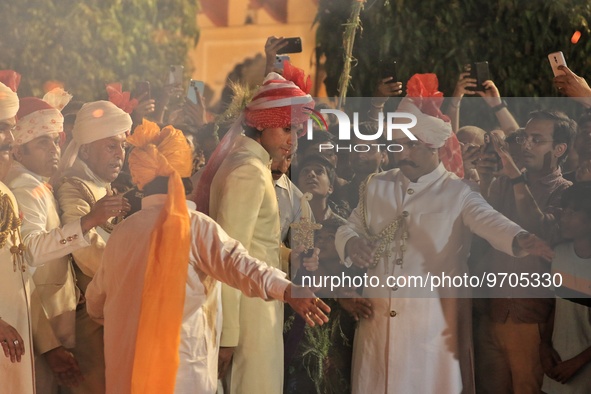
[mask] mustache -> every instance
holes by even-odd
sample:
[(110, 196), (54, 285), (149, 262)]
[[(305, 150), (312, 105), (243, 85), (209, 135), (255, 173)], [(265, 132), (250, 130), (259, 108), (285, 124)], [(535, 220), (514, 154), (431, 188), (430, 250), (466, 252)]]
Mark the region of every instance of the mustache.
[(400, 166), (407, 165), (414, 168), (418, 168), (419, 166), (413, 162), (409, 160), (403, 159), (398, 162), (398, 163), (399, 168)]
[(281, 171), (277, 170), (272, 170), (272, 172), (271, 170), (272, 174), (277, 175), (281, 175), (285, 174)]

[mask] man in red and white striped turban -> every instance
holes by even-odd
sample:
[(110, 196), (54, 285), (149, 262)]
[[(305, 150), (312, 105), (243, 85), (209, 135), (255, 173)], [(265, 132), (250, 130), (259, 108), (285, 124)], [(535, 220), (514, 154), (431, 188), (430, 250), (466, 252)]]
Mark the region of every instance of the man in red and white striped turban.
[[(228, 135), (232, 142), (229, 149), (222, 144), (218, 149), (218, 153), (228, 149), (221, 163), (214, 153), (207, 166), (199, 186), (207, 183), (208, 171), (214, 168), (207, 207), (210, 215), (228, 234), (242, 243), (252, 256), (264, 261), (271, 266), (281, 269), (280, 254), (280, 224), (277, 200), (270, 168), (271, 159), (281, 160), (295, 149), (297, 125), (307, 121), (309, 112), (314, 106), (314, 100), (307, 93), (307, 86), (301, 73), (295, 78), (301, 86), (275, 73), (270, 73)], [(224, 285), (222, 289), (223, 327), (221, 331), (219, 376), (227, 375), (227, 393), (281, 393), (283, 388), (283, 306), (277, 301), (267, 302), (242, 296), (239, 291)], [(244, 135), (239, 135), (236, 131), (244, 131)]]

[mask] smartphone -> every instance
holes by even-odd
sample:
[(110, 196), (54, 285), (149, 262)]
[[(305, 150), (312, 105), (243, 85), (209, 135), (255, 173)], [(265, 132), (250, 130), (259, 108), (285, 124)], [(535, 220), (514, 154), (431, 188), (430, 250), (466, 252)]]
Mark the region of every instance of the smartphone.
[(554, 76), (564, 75), (566, 74), (557, 67), (561, 65), (566, 66), (567, 66), (563, 52), (560, 51), (549, 54), (548, 57)]
[(397, 73), (397, 60), (384, 60), (380, 61), (380, 65), (381, 64), (380, 68), (381, 78), (384, 79), (392, 76), (392, 80), (391, 80), (386, 83), (391, 84), (395, 83), (399, 81)]
[(148, 81), (141, 81), (136, 84), (136, 88), (134, 92), (133, 97), (137, 99), (147, 100), (151, 99), (151, 95), (150, 82)]
[(288, 55), (276, 55), (275, 64), (274, 62), (273, 68), (274, 70), (278, 70), (281, 72), (283, 72), (284, 66), (284, 62), (287, 61), (289, 62), (290, 60), (290, 56)]
[(475, 91), (485, 91), (485, 87), (482, 84), (487, 80), (491, 79), (490, 76), (488, 62), (484, 61), (485, 62), (476, 62), (471, 64), (470, 78), (476, 79), (476, 88), (472, 89)]
[(302, 45), (301, 38), (299, 37), (292, 37), (290, 38), (285, 38), (282, 40), (287, 41), (287, 45), (277, 51), (277, 54), (296, 53), (301, 53), (302, 51)]
[(168, 82), (169, 85), (181, 85), (183, 80), (183, 76), (184, 68), (182, 65), (170, 65), (169, 77)]
[(203, 96), (204, 92), (204, 83), (203, 81), (195, 80), (190, 80), (189, 86), (187, 90), (187, 99), (196, 104), (198, 103), (198, 99), (197, 95), (200, 94), (199, 95)]

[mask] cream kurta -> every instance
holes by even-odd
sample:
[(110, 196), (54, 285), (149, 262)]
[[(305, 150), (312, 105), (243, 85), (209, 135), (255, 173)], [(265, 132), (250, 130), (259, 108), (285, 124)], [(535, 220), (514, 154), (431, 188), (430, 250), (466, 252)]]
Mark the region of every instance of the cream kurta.
[[(456, 298), (460, 292), (453, 289), (444, 296), (453, 298), (437, 298), (440, 293), (401, 287), (395, 291), (385, 286), (365, 289), (364, 296), (369, 297), (374, 307), (373, 318), (361, 320), (355, 336), (352, 372), (352, 393), (364, 394), (423, 393), (474, 393), (473, 387), (471, 305), (469, 298)], [(469, 255), (472, 232), (489, 241), (496, 248), (511, 255), (513, 238), (522, 229), (497, 212), (468, 184), (449, 172), (440, 164), (435, 170), (412, 183), (397, 169), (378, 174), (371, 178), (366, 190), (366, 220), (372, 233), (376, 235), (405, 211), (409, 236), (402, 266), (394, 264), (399, 245), (392, 245), (392, 255), (386, 262), (382, 259), (375, 268), (370, 268), (367, 274), (379, 276), (384, 284), (387, 275), (417, 275), (425, 277), (429, 274), (462, 275), (468, 271), (466, 262)], [(363, 213), (358, 205), (345, 225), (338, 229), (336, 240), (337, 250), (343, 260), (346, 242), (355, 235), (363, 236)]]
[[(194, 241), (191, 246), (179, 356), (180, 362), (176, 384), (175, 393), (187, 393), (214, 394), (217, 387), (218, 326), (219, 322), (218, 305), (220, 301), (220, 287), (217, 279), (235, 286), (251, 297), (283, 299), (283, 294), (289, 283), (282, 272), (271, 268), (248, 256), (244, 247), (230, 237), (209, 217), (190, 209), (191, 229)], [(166, 200), (166, 195), (153, 195), (142, 199), (142, 210), (128, 218), (116, 228), (106, 247), (102, 265), (87, 290), (87, 303), (89, 314), (95, 318), (103, 319), (105, 326), (105, 347), (107, 386), (107, 394), (130, 393), (134, 354), (146, 265), (148, 258), (151, 230)], [(190, 208), (194, 208), (194, 203), (188, 202)], [(130, 249), (130, 244), (139, 245)]]
[[(235, 146), (223, 163), (212, 181), (210, 199), (210, 216), (219, 223), (229, 236), (241, 242), (252, 256), (265, 262), (273, 267), (280, 268), (280, 226), (277, 200), (270, 169), (270, 156), (260, 144), (248, 137), (240, 136)], [(257, 299), (242, 297), (239, 291), (224, 285), (222, 290), (223, 312), (223, 327), (221, 341), (221, 347), (236, 347), (232, 364), (230, 394), (242, 393), (247, 394), (281, 394), (283, 386), (283, 305), (279, 302), (267, 302)]]

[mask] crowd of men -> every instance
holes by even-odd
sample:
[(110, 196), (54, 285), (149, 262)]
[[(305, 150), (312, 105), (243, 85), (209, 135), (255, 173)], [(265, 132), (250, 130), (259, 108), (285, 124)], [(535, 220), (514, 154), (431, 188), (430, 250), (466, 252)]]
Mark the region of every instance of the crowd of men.
[[(580, 393), (591, 392), (591, 185), (591, 115), (585, 112), (578, 122), (551, 108), (533, 112), (523, 125), (518, 124), (492, 80), (477, 91), (497, 118), (499, 129), (487, 131), (462, 124), (460, 111), (463, 95), (475, 93), (476, 80), (461, 72), (455, 91), (443, 108), (435, 74), (414, 74), (396, 110), (415, 116), (412, 136), (394, 129), (391, 142), (402, 148), (396, 154), (376, 148), (346, 152), (318, 148), (336, 143), (337, 126), (328, 118), (328, 130), (314, 129), (312, 139), (298, 138), (315, 105), (302, 71), (287, 62), (277, 71), (268, 60), (265, 80), (213, 147), (202, 98), (164, 116), (163, 104), (147, 98), (134, 107), (115, 99), (76, 104), (61, 88), (40, 97), (18, 97), (14, 74), (0, 86), (0, 343), (6, 357), (0, 360), (2, 393), (345, 393)], [(369, 276), (379, 278), (441, 275), (486, 277), (490, 274), (560, 275), (561, 283), (554, 286), (492, 286), (473, 301), (469, 287), (424, 289), (394, 285), (312, 289), (299, 286), (304, 276)], [(386, 78), (379, 81), (359, 131), (374, 136), (391, 97), (402, 95), (402, 83)], [(589, 108), (591, 91), (584, 80), (565, 67), (555, 81), (558, 90)], [(271, 60), (285, 41), (270, 37), (265, 49)], [(314, 245), (303, 245), (311, 234)]]

